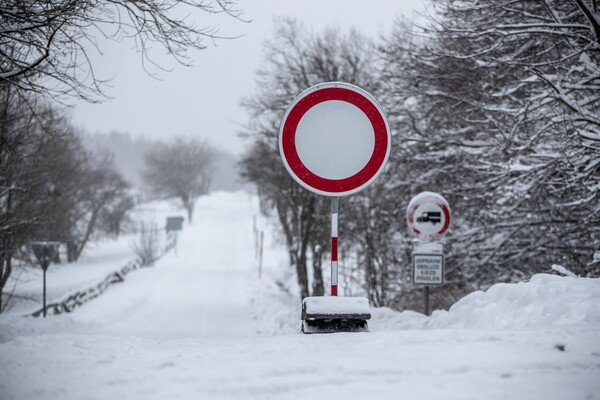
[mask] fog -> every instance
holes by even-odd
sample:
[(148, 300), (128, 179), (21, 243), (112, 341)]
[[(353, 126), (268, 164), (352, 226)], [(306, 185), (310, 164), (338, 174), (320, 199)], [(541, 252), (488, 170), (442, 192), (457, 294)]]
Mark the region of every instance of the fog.
[(390, 29), (396, 16), (410, 16), (424, 7), (423, 0), (385, 0), (366, 2), (359, 0), (253, 1), (240, 1), (239, 6), (243, 13), (238, 20), (228, 15), (197, 15), (198, 24), (219, 28), (218, 35), (236, 39), (221, 39), (206, 41), (207, 49), (189, 53), (193, 65), (189, 67), (178, 64), (161, 49), (155, 48), (152, 57), (162, 69), (147, 63), (142, 66), (142, 59), (132, 40), (117, 42), (99, 38), (97, 48), (89, 43), (88, 50), (97, 78), (108, 81), (105, 90), (108, 99), (97, 105), (80, 101), (72, 111), (73, 120), (88, 133), (128, 132), (134, 136), (145, 136), (152, 139), (167, 139), (175, 135), (186, 135), (206, 139), (219, 148), (237, 155), (243, 152), (245, 142), (237, 136), (240, 128), (248, 119), (239, 102), (242, 98), (251, 94), (255, 86), (254, 75), (261, 62), (263, 44), (272, 35), (275, 17), (293, 17), (307, 27), (318, 31), (330, 26), (345, 30), (354, 28), (367, 35), (376, 37)]

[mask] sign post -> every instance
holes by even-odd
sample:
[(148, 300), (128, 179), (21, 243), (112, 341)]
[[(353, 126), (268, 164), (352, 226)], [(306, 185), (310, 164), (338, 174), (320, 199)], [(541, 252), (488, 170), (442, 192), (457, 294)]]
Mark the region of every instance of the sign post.
[(316, 85), (306, 90), (293, 100), (284, 117), (280, 128), (279, 149), (285, 167), (294, 180), (309, 191), (322, 195), (332, 197), (331, 204), (331, 296), (337, 296), (338, 290), (338, 254), (338, 217), (339, 197), (350, 195), (366, 188), (382, 171), (389, 156), (391, 137), (385, 114), (375, 99), (367, 92), (356, 86), (340, 82), (331, 82)]
[(179, 216), (166, 217), (166, 232), (169, 233), (172, 231), (174, 232), (174, 246), (173, 244), (175, 258), (177, 255), (177, 233), (182, 230), (182, 225), (185, 218)]
[(365, 90), (350, 84), (339, 82), (330, 82), (316, 85), (307, 89), (294, 99), (284, 115), (279, 134), (279, 149), (285, 168), (294, 180), (304, 188), (316, 194), (331, 197), (331, 298), (320, 296), (303, 298), (302, 309), (302, 332), (307, 333), (346, 332), (368, 331), (367, 321), (370, 317), (367, 298), (338, 297), (338, 222), (339, 198), (358, 192), (373, 182), (382, 171), (389, 156), (391, 136), (385, 114), (375, 99)]
[(60, 243), (56, 242), (32, 242), (31, 247), (43, 271), (43, 317), (45, 318), (47, 313), (46, 306), (46, 272), (50, 264), (58, 252), (58, 250)]
[(412, 260), (413, 268), (413, 284), (425, 286), (425, 314), (429, 316), (429, 298), (430, 286), (443, 285), (444, 281), (444, 264), (443, 245), (434, 241), (441, 238), (448, 230), (451, 220), (450, 208), (448, 203), (440, 194), (431, 192), (422, 192), (411, 200), (407, 209), (407, 221), (410, 232), (419, 239), (414, 243)]
[(262, 271), (263, 259), (264, 239), (264, 231), (261, 230), (260, 233), (259, 243), (258, 260), (258, 275), (259, 279), (262, 278)]

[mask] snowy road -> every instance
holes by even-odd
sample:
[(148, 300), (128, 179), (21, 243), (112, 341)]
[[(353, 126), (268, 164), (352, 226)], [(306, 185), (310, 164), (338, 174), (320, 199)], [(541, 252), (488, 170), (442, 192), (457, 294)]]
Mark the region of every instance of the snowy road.
[[(162, 340), (102, 335), (76, 335), (68, 334), (21, 338), (1, 348), (3, 399), (173, 399), (180, 398), (203, 399), (303, 399), (307, 398), (394, 399), (408, 398), (431, 399), (596, 399), (600, 393), (599, 375), (600, 353), (590, 354), (589, 349), (598, 346), (598, 333), (593, 331), (551, 332), (498, 332), (431, 330), (432, 331), (380, 332), (368, 334), (300, 335), (247, 338), (205, 338)], [(565, 351), (560, 351), (555, 345), (565, 345)], [(14, 359), (7, 363), (6, 356)]]
[[(600, 399), (600, 294), (596, 280), (552, 277), (542, 277), (525, 286), (505, 285), (473, 297), (453, 314), (441, 314), (429, 320), (415, 313), (375, 312), (371, 334), (302, 335), (286, 324), (276, 336), (260, 335), (261, 325), (274, 324), (282, 313), (296, 321), (299, 313), (297, 306), (285, 307), (261, 293), (268, 279), (258, 285), (252, 243), (252, 218), (254, 209), (246, 194), (217, 194), (199, 203), (194, 225), (185, 229), (180, 238), (178, 256), (168, 255), (154, 267), (130, 274), (125, 282), (68, 316), (54, 317), (46, 321), (20, 318), (0, 319), (0, 324), (27, 325), (28, 330), (0, 345), (0, 400), (87, 399), (329, 399), (333, 397), (355, 399)], [(510, 322), (523, 323), (510, 307), (528, 312), (529, 321), (541, 321), (541, 325), (512, 327)], [(552, 292), (539, 315), (532, 303)], [(569, 315), (552, 318), (553, 312), (565, 313), (560, 307), (573, 311)], [(256, 316), (255, 305), (265, 314)]]
[(252, 242), (252, 207), (248, 197), (222, 194), (219, 198), (203, 199), (198, 204), (194, 223), (186, 228), (179, 236), (176, 255), (172, 252), (160, 260), (154, 268), (141, 271), (128, 277), (128, 284), (115, 288), (112, 293), (91, 303), (77, 313), (77, 317), (99, 321), (98, 315), (107, 314), (102, 317), (105, 326), (101, 331), (117, 334), (146, 336), (160, 338), (253, 335), (255, 331), (252, 320), (249, 300), (255, 269)]

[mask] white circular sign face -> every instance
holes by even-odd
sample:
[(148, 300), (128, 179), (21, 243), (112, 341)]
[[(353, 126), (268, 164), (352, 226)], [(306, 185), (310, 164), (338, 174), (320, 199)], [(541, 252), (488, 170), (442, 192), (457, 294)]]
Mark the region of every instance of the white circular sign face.
[(292, 103), (285, 114), (280, 130), (279, 144), (281, 156), (287, 170), (298, 183), (309, 190), (319, 194), (330, 196), (341, 196), (354, 193), (368, 186), (381, 172), (389, 156), (391, 136), (385, 115), (379, 105), (369, 93), (353, 85), (337, 82), (316, 85), (301, 93)]
[(409, 230), (419, 238), (427, 240), (433, 240), (437, 239), (446, 233), (450, 225), (451, 219), (450, 208), (448, 202), (440, 194), (432, 192), (422, 192), (416, 196), (411, 200), (407, 209), (407, 221)]
[(345, 179), (359, 172), (365, 167), (373, 153), (375, 139), (373, 129), (367, 116), (357, 107), (349, 103), (338, 100), (330, 100), (317, 104), (307, 111), (301, 119), (296, 129), (296, 147), (300, 160), (311, 172), (326, 179), (335, 180)]

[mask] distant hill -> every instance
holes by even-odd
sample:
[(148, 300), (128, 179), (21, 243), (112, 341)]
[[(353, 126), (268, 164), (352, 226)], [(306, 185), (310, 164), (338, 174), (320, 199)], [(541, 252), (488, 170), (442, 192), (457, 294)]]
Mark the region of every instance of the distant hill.
[[(144, 136), (134, 137), (128, 133), (118, 132), (112, 132), (105, 134), (85, 134), (83, 140), (87, 147), (92, 150), (105, 151), (112, 154), (114, 162), (116, 168), (130, 184), (142, 192), (144, 192), (142, 173), (144, 169), (144, 158), (145, 154), (160, 144), (161, 140), (150, 139)], [(237, 157), (230, 153), (219, 150), (219, 156), (214, 166), (215, 174), (212, 181), (211, 190), (233, 191), (242, 188), (236, 165), (238, 161)]]

